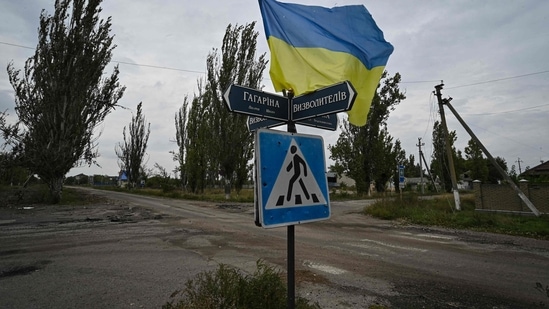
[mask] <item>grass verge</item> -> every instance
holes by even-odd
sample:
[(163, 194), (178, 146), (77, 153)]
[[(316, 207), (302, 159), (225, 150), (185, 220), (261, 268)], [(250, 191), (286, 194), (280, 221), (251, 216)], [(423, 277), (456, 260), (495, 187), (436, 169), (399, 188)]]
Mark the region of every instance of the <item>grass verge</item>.
[[(46, 184), (32, 184), (25, 188), (18, 186), (0, 186), (0, 206), (11, 207), (9, 206), (46, 204), (52, 204), (52, 197)], [(102, 198), (80, 191), (69, 188), (63, 188), (62, 198), (59, 205), (85, 205), (96, 202), (103, 199)]]
[[(247, 275), (235, 268), (222, 264), (215, 270), (199, 273), (196, 277), (187, 281), (183, 290), (172, 293), (172, 298), (179, 296), (180, 300), (173, 300), (164, 305), (163, 309), (187, 309), (250, 308), (281, 309), (286, 308), (287, 302), (287, 291), (279, 271), (260, 260), (257, 263), (257, 269), (252, 275)], [(311, 304), (305, 299), (297, 296), (295, 309), (310, 309), (321, 308), (316, 304)]]
[(365, 213), (381, 219), (392, 220), (399, 220), (407, 223), (430, 226), (435, 226), (460, 229), (465, 229), (488, 232), (528, 237), (549, 240), (549, 216), (543, 215), (539, 217), (492, 213), (475, 212), (474, 197), (470, 196), (461, 197), (461, 211), (454, 210), (453, 201), (445, 197), (429, 199), (421, 199), (416, 195), (404, 195), (403, 198), (383, 199), (370, 206), (364, 210)]
[(195, 200), (217, 202), (254, 203), (254, 193), (253, 189), (243, 189), (238, 193), (232, 191), (229, 199), (225, 199), (224, 189), (207, 189), (202, 193), (192, 193), (177, 189), (163, 190), (165, 189), (141, 188), (129, 189), (117, 187), (93, 187), (96, 189), (108, 190), (135, 194), (169, 198), (191, 200)]

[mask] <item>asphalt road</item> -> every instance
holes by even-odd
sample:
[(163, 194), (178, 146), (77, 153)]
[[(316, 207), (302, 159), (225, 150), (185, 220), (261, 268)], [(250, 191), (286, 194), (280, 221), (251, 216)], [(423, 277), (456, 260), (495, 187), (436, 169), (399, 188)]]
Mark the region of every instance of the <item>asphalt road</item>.
[[(222, 204), (164, 199), (93, 190), (91, 194), (108, 198), (83, 207), (39, 206), (29, 209), (0, 207), (0, 308), (158, 308), (170, 300), (170, 295), (183, 287), (186, 281), (201, 271), (215, 269), (221, 262), (253, 273), (257, 259), (261, 259), (286, 271), (286, 228), (265, 229), (254, 226), (252, 204)], [(369, 201), (332, 202), (332, 216), (329, 220), (295, 226), (297, 294), (317, 302), (324, 308), (367, 308), (375, 303), (392, 308), (545, 308), (549, 306), (549, 242), (518, 237), (415, 226), (369, 218), (358, 213)]]

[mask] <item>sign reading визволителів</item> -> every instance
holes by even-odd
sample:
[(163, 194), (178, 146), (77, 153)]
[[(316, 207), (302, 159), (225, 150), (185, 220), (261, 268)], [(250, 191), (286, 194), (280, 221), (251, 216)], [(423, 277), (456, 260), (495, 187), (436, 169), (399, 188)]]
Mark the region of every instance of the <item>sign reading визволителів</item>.
[(291, 110), (292, 108), (292, 120), (297, 121), (319, 116), (350, 110), (356, 97), (356, 92), (350, 82), (344, 81), (300, 96), (296, 96), (292, 101)]

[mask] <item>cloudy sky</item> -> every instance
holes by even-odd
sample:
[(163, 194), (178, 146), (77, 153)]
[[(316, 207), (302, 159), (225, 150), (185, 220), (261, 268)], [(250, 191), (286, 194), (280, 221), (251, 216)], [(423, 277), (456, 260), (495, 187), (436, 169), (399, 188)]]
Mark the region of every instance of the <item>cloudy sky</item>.
[[(452, 104), (492, 154), (506, 159), (509, 167), (520, 164), (522, 171), (528, 166), (533, 167), (549, 159), (549, 17), (549, 1), (529, 0), (444, 1), (368, 0), (295, 0), (296, 3), (330, 7), (351, 4), (364, 4), (395, 49), (386, 67), (391, 75), (398, 72), (402, 75), (401, 89), (405, 90), (407, 97), (390, 116), (389, 133), (401, 141), (406, 152), (418, 158), (418, 138), (422, 138), (426, 159), (430, 163), (432, 124), (439, 118), (437, 101), (433, 94), (434, 86), (444, 81), (443, 97), (453, 97)], [(175, 166), (169, 151), (176, 150), (174, 116), (186, 95), (193, 96), (198, 80), (204, 77), (206, 55), (214, 48), (219, 48), (227, 25), (257, 22), (256, 29), (259, 33), (258, 52), (269, 54), (257, 0), (203, 0), (197, 1), (163, 0), (108, 0), (103, 3), (102, 17), (112, 16), (112, 29), (117, 47), (112, 59), (120, 64), (120, 81), (128, 88), (119, 103), (129, 109), (118, 109), (111, 113), (99, 129), (103, 132), (99, 140), (99, 166), (73, 168), (68, 175), (81, 173), (115, 175), (118, 169), (114, 148), (122, 139), (123, 127), (128, 125), (138, 103), (142, 101), (144, 113), (151, 127), (148, 149), (148, 168), (157, 163), (171, 171)], [(5, 69), (11, 60), (16, 68), (23, 68), (25, 60), (33, 54), (36, 46), (39, 16), (42, 9), (52, 13), (54, 0), (0, 0), (0, 109), (14, 115), (14, 94)], [(470, 138), (449, 110), (445, 110), (449, 129), (457, 131), (457, 148), (463, 150)], [(335, 143), (340, 133), (298, 126), (298, 132), (323, 136), (326, 146)], [(266, 70), (263, 82), (265, 92), (274, 92)]]

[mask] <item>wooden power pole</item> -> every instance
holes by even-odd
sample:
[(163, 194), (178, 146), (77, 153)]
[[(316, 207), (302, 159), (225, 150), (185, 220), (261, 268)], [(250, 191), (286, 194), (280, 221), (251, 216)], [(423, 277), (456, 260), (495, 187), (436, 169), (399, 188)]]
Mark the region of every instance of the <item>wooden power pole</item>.
[(445, 142), (445, 146), (449, 165), (451, 179), (452, 185), (452, 189), (454, 197), (455, 205), (456, 210), (461, 210), (459, 192), (457, 186), (457, 179), (454, 166), (453, 154), (452, 152), (449, 135), (446, 122), (443, 105), (444, 103), (442, 99), (441, 90), (444, 85), (442, 82), (440, 85), (435, 85), (435, 94), (437, 97), (439, 107), (439, 111), (441, 116), (441, 125), (442, 125)]
[[(419, 152), (420, 170), (420, 178), (421, 194), (424, 194), (424, 189), (423, 176), (422, 157), (423, 155), (421, 147), (425, 145), (425, 144), (421, 142), (421, 138), (418, 138), (418, 143), (419, 144), (415, 145), (419, 147)], [(428, 168), (427, 166), (426, 168)]]

